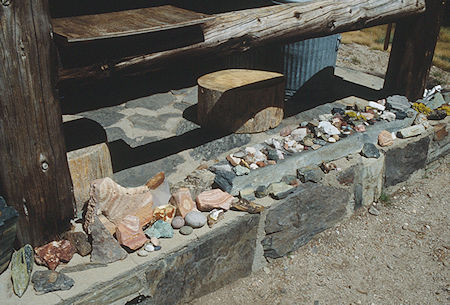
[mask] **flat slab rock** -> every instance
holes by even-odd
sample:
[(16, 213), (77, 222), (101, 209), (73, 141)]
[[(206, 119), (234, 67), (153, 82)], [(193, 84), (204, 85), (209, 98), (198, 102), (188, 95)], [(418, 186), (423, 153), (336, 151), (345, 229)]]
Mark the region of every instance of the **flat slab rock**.
[(46, 270), (44, 271), (36, 271), (33, 275), (31, 280), (34, 286), (35, 291), (39, 294), (42, 294), (54, 291), (65, 290), (69, 290), (75, 284), (74, 280), (65, 274), (50, 270)]

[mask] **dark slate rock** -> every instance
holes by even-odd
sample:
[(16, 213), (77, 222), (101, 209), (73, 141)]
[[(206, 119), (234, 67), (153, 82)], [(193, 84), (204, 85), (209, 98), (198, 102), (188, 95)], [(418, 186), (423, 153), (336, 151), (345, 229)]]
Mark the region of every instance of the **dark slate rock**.
[(419, 139), (406, 145), (406, 147), (398, 147), (387, 150), (385, 154), (385, 186), (392, 186), (407, 180), (412, 173), (419, 169), (424, 167), (426, 163), (430, 140), (428, 136)]
[(268, 188), (266, 186), (262, 185), (261, 185), (256, 188), (255, 193), (256, 198), (262, 198), (267, 196), (268, 194)]
[(74, 280), (65, 274), (50, 270), (43, 271), (36, 271), (33, 275), (31, 280), (34, 286), (35, 291), (39, 294), (43, 294), (54, 291), (69, 290), (75, 284)]
[(292, 186), (298, 185), (299, 181), (298, 181), (296, 176), (294, 175), (286, 175), (282, 177), (281, 181), (289, 185), (294, 185)]
[(265, 223), (265, 229), (266, 235), (262, 242), (265, 257), (277, 258), (281, 257), (307, 243), (315, 235), (334, 225), (344, 217), (346, 213), (346, 206), (350, 197), (350, 193), (344, 189), (316, 184), (307, 184), (306, 186), (279, 203), (271, 207), (268, 212)]
[(259, 214), (249, 214), (239, 217), (226, 226), (220, 226), (195, 240), (180, 250), (167, 255), (157, 261), (150, 262), (145, 266), (139, 266), (137, 272), (145, 268), (147, 282), (152, 296), (149, 304), (177, 304), (181, 302), (187, 302), (208, 292), (216, 290), (228, 283), (237, 279), (250, 275), (256, 246), (257, 230), (259, 219)]
[(102, 263), (84, 263), (86, 264), (81, 264), (73, 266), (65, 267), (60, 270), (61, 273), (68, 273), (79, 272), (97, 268), (107, 267), (109, 265)]
[(170, 93), (159, 93), (161, 94), (156, 94), (149, 96), (140, 98), (127, 102), (126, 105), (127, 108), (144, 108), (152, 110), (157, 110), (164, 107), (169, 105), (175, 101), (175, 97)]
[(394, 111), (395, 115), (396, 115), (396, 119), (402, 120), (408, 117), (407, 113), (403, 111)]
[(233, 171), (229, 172), (231, 171), (216, 170), (216, 174), (214, 182), (224, 191), (226, 192), (230, 192), (232, 188), (233, 181), (236, 176), (236, 175)]
[(277, 152), (275, 149), (268, 149), (267, 157), (269, 160), (273, 160), (278, 161), (279, 159)]
[(345, 111), (344, 109), (335, 107), (336, 108), (332, 108), (331, 112), (332, 114), (336, 114), (336, 113), (341, 115), (344, 116), (345, 116)]
[(221, 154), (230, 150), (234, 148), (243, 146), (250, 142), (251, 138), (250, 134), (231, 134), (218, 139), (214, 140), (202, 145), (195, 148), (193, 150), (190, 154), (196, 160), (210, 160), (216, 158)]
[(317, 183), (321, 181), (325, 174), (323, 172), (318, 165), (311, 165), (311, 166), (303, 167), (299, 169), (297, 169), (297, 176), (300, 180), (300, 181), (304, 183), (309, 181), (312, 182)]
[(364, 143), (364, 144), (361, 151), (361, 155), (367, 158), (374, 158), (378, 159), (380, 156), (381, 155), (379, 150), (374, 144), (370, 143)]
[(96, 216), (95, 217), (94, 223), (89, 226), (90, 232), (91, 230), (92, 243), (91, 262), (96, 263), (103, 263), (105, 264), (114, 262), (126, 258), (127, 253), (113, 237)]
[(104, 127), (107, 127), (112, 125), (116, 123), (120, 120), (126, 116), (118, 112), (122, 107), (109, 107), (107, 108), (103, 108), (96, 110), (80, 113), (79, 115), (97, 122)]
[(441, 109), (442, 110), (435, 110), (427, 116), (427, 119), (432, 120), (441, 120), (445, 118), (447, 116), (446, 111)]

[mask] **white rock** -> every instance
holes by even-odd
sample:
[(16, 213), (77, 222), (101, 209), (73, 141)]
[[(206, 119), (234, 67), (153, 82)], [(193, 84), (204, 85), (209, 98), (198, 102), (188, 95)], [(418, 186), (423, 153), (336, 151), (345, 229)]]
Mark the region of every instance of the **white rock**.
[(245, 150), (247, 153), (255, 155), (253, 154), (255, 154), (257, 150), (253, 147), (246, 147)]
[(396, 117), (395, 113), (387, 111), (384, 111), (382, 115), (380, 117), (385, 120), (389, 122), (392, 121), (393, 121), (397, 118)]
[(306, 137), (307, 133), (307, 128), (297, 128), (291, 132), (291, 135), (292, 139), (298, 142), (302, 140)]
[(284, 156), (282, 152), (280, 152), (282, 151), (277, 149), (276, 152), (279, 159), (282, 160), (284, 159)]
[(322, 121), (326, 121), (330, 120), (333, 116), (332, 114), (323, 114), (319, 115), (319, 120)]
[(407, 138), (411, 137), (416, 136), (426, 131), (424, 126), (420, 124), (421, 125), (415, 125), (399, 130), (398, 133), (402, 138)]
[(321, 131), (329, 135), (339, 135), (340, 133), (340, 131), (334, 126), (329, 122), (327, 121), (321, 121), (318, 126)]
[(382, 105), (376, 102), (370, 101), (369, 104), (369, 106), (378, 110), (383, 111), (385, 110), (385, 106)]
[(149, 252), (143, 249), (141, 249), (137, 251), (137, 255), (143, 257), (145, 257), (149, 255)]
[(281, 144), (278, 140), (274, 139), (272, 139), (272, 144), (275, 149), (280, 150), (282, 149), (282, 145)]
[(253, 163), (249, 165), (250, 169), (258, 169), (259, 168), (257, 164), (255, 163)]
[(329, 137), (328, 140), (329, 143), (335, 143), (336, 141), (336, 139), (332, 137)]
[(263, 153), (261, 151), (257, 150), (254, 155), (255, 161), (263, 161), (267, 160), (267, 156)]
[(155, 248), (153, 244), (149, 243), (145, 245), (143, 249), (148, 252), (151, 252), (155, 251)]

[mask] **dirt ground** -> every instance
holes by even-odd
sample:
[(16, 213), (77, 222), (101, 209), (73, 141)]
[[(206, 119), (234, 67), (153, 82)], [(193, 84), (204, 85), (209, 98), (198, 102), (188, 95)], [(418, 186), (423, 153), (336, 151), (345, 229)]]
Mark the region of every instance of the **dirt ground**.
[[(318, 234), (311, 242), (286, 257), (269, 261), (266, 267), (246, 278), (241, 279), (214, 292), (193, 301), (190, 305), (211, 304), (259, 304), (263, 305), (286, 304), (421, 304), (450, 304), (450, 215), (449, 211), (450, 195), (450, 155), (431, 164), (427, 169), (417, 173), (396, 191), (386, 195), (387, 202), (374, 203), (381, 214), (377, 216), (369, 214), (365, 208), (336, 227)], [(356, 52), (344, 46), (340, 51), (338, 65), (362, 70), (367, 69), (372, 73), (384, 73), (383, 65), (387, 63), (387, 55), (380, 51), (374, 51), (359, 45)], [(358, 58), (360, 64), (351, 61), (352, 57)], [(445, 77), (449, 78), (449, 73), (444, 72)]]

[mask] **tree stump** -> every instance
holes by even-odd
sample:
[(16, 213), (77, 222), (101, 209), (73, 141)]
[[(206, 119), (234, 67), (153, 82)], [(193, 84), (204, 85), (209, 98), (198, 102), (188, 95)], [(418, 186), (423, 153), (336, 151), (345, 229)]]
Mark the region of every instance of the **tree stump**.
[(99, 144), (80, 149), (67, 153), (69, 168), (73, 184), (74, 195), (78, 215), (82, 210), (84, 205), (89, 199), (90, 184), (94, 180), (107, 177), (112, 177), (113, 173), (111, 159), (109, 149), (105, 143)]
[(279, 125), (283, 118), (284, 98), (284, 88), (285, 84), (283, 75), (279, 73), (253, 70), (237, 69), (219, 71), (202, 76), (198, 80), (199, 91), (198, 92), (198, 104), (197, 117), (202, 127), (214, 129), (227, 132), (244, 133), (255, 133), (264, 131)]

